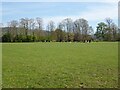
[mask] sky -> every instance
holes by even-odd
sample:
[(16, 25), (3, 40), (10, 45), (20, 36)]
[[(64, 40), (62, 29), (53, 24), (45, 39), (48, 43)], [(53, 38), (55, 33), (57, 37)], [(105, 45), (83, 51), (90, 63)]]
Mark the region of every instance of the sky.
[(118, 4), (118, 26), (120, 29), (120, 1)]
[[(44, 2), (113, 2), (118, 3), (119, 0), (44, 0)], [(3, 2), (43, 2), (43, 0), (33, 0), (35, 1), (31, 0), (0, 0)]]
[(44, 28), (45, 30), (45, 27), (50, 20), (53, 20), (57, 26), (57, 23), (61, 21), (66, 18), (71, 18), (74, 22), (76, 19), (83, 18), (87, 20), (88, 20), (89, 25), (93, 27), (94, 31), (95, 30), (98, 23), (101, 22), (105, 22), (105, 18), (110, 17), (117, 25), (118, 23), (118, 2), (108, 2), (107, 0), (103, 0), (107, 2), (46, 2), (48, 1), (44, 2), (8, 2), (6, 1), (2, 2), (2, 22), (5, 26), (9, 21), (14, 20), (21, 20), (19, 19), (27, 17), (30, 18), (34, 18), (39, 17), (43, 18), (44, 26), (45, 24)]

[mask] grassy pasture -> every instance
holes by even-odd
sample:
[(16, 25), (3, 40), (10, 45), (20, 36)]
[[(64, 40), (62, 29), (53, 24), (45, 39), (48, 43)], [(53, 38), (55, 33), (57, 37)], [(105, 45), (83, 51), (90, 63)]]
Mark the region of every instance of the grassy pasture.
[(56, 42), (52, 43), (6, 43), (2, 44), (2, 67), (3, 72), (2, 77), (3, 87), (10, 88), (20, 88), (18, 87), (27, 88), (78, 88), (82, 87), (89, 88), (113, 88), (117, 87), (118, 83), (118, 43), (116, 42), (107, 42), (87, 43), (59, 43)]

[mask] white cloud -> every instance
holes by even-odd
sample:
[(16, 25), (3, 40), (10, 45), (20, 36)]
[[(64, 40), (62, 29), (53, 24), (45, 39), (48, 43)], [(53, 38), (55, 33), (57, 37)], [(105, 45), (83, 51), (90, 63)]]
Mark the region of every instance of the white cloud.
[[(111, 6), (110, 4), (111, 7), (106, 6), (98, 7), (94, 7), (88, 10), (83, 12), (76, 15), (72, 15), (71, 17), (71, 15), (67, 16), (61, 16), (47, 17), (43, 17), (44, 22), (45, 26), (46, 26), (49, 21), (52, 20), (55, 22), (56, 25), (57, 23), (62, 21), (63, 19), (67, 18), (71, 18), (73, 21), (80, 18), (84, 18), (84, 19), (88, 20), (89, 24), (93, 26), (94, 30), (95, 29), (98, 22), (105, 21), (105, 18), (110, 17), (114, 21), (118, 19), (118, 7), (115, 5)], [(93, 25), (89, 22), (94, 22), (94, 25)]]
[(117, 6), (113, 7), (107, 7), (99, 8), (98, 10), (98, 8), (91, 10), (88, 11), (83, 13), (81, 16), (82, 17), (87, 19), (88, 20), (92, 20), (93, 21), (98, 20), (102, 20), (106, 18), (107, 17), (114, 18), (112, 19), (117, 19), (118, 17), (118, 10)]
[[(104, 3), (105, 2), (109, 2), (109, 3), (114, 1), (115, 3), (113, 5), (113, 2), (111, 6), (111, 4), (108, 6), (109, 5), (105, 6), (98, 6), (90, 8), (89, 9), (89, 10), (83, 12), (83, 10), (81, 13), (74, 15), (70, 16), (72, 15), (66, 16), (61, 16), (47, 17), (42, 17), (44, 21), (45, 27), (49, 21), (52, 20), (57, 24), (59, 22), (66, 18), (70, 18), (74, 20), (80, 18), (84, 18), (88, 20), (89, 22), (104, 21), (106, 17), (109, 17), (113, 19), (114, 21), (114, 19), (118, 19), (118, 4), (116, 2), (118, 2), (118, 0), (104, 0)], [(88, 1), (91, 2), (93, 1), (96, 2), (94, 1), (98, 2), (95, 0), (85, 0), (84, 1)], [(30, 0), (27, 2), (31, 2), (33, 0)], [(75, 0), (74, 1), (74, 2), (78, 1), (78, 0)], [(82, 1), (84, 0), (80, 0), (79, 1), (79, 2)], [(102, 2), (103, 0), (99, 0)], [(43, 1), (45, 2), (48, 0)], [(74, 0), (71, 0), (68, 1), (72, 1)], [(56, 1), (54, 0), (53, 0), (51, 1)], [(64, 0), (60, 1), (62, 2)], [(15, 0), (11, 0), (13, 1)], [(22, 3), (22, 0), (21, 1)], [(39, 1), (40, 3), (40, 0)]]
[(105, 18), (109, 17), (113, 19), (118, 19), (118, 10), (117, 6), (111, 7), (107, 7), (103, 6), (105, 7), (98, 7), (100, 8), (96, 7), (95, 9), (95, 7), (91, 9), (88, 11), (83, 12), (77, 15), (71, 16), (62, 16), (48, 17), (44, 17), (44, 22), (46, 23), (51, 20), (52, 20), (57, 23), (61, 21), (66, 18), (72, 18), (74, 20), (80, 18), (84, 18), (88, 20), (89, 21), (96, 21), (103, 20), (101, 21), (105, 20)]

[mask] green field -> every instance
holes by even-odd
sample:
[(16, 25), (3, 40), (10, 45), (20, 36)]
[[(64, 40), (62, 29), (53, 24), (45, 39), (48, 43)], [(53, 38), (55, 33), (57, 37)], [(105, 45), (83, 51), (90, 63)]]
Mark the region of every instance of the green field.
[(43, 42), (45, 43), (6, 43), (2, 44), (2, 53), (3, 75), (2, 77), (3, 87), (8, 88), (20, 88), (18, 87), (27, 88), (77, 88), (81, 87), (90, 88), (117, 88), (118, 86), (118, 43), (116, 42), (104, 42), (84, 43), (59, 43), (55, 42), (47, 43)]

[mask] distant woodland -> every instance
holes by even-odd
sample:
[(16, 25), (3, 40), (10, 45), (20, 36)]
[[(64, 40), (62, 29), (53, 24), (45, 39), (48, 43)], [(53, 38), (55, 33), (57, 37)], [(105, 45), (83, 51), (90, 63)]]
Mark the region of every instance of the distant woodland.
[(96, 30), (93, 30), (92, 26), (90, 26), (87, 20), (83, 18), (78, 19), (74, 21), (70, 18), (67, 18), (58, 23), (56, 27), (55, 23), (52, 20), (48, 22), (47, 26), (46, 24), (46, 29), (43, 29), (44, 26), (43, 19), (38, 17), (36, 19), (22, 18), (18, 21), (17, 20), (13, 20), (9, 22), (8, 22), (6, 27), (2, 27), (2, 37), (1, 35), (2, 42), (83, 42), (100, 41), (120, 41), (120, 29), (118, 29), (118, 27), (113, 21), (111, 18), (107, 18), (106, 17), (105, 22), (99, 22), (96, 27)]

